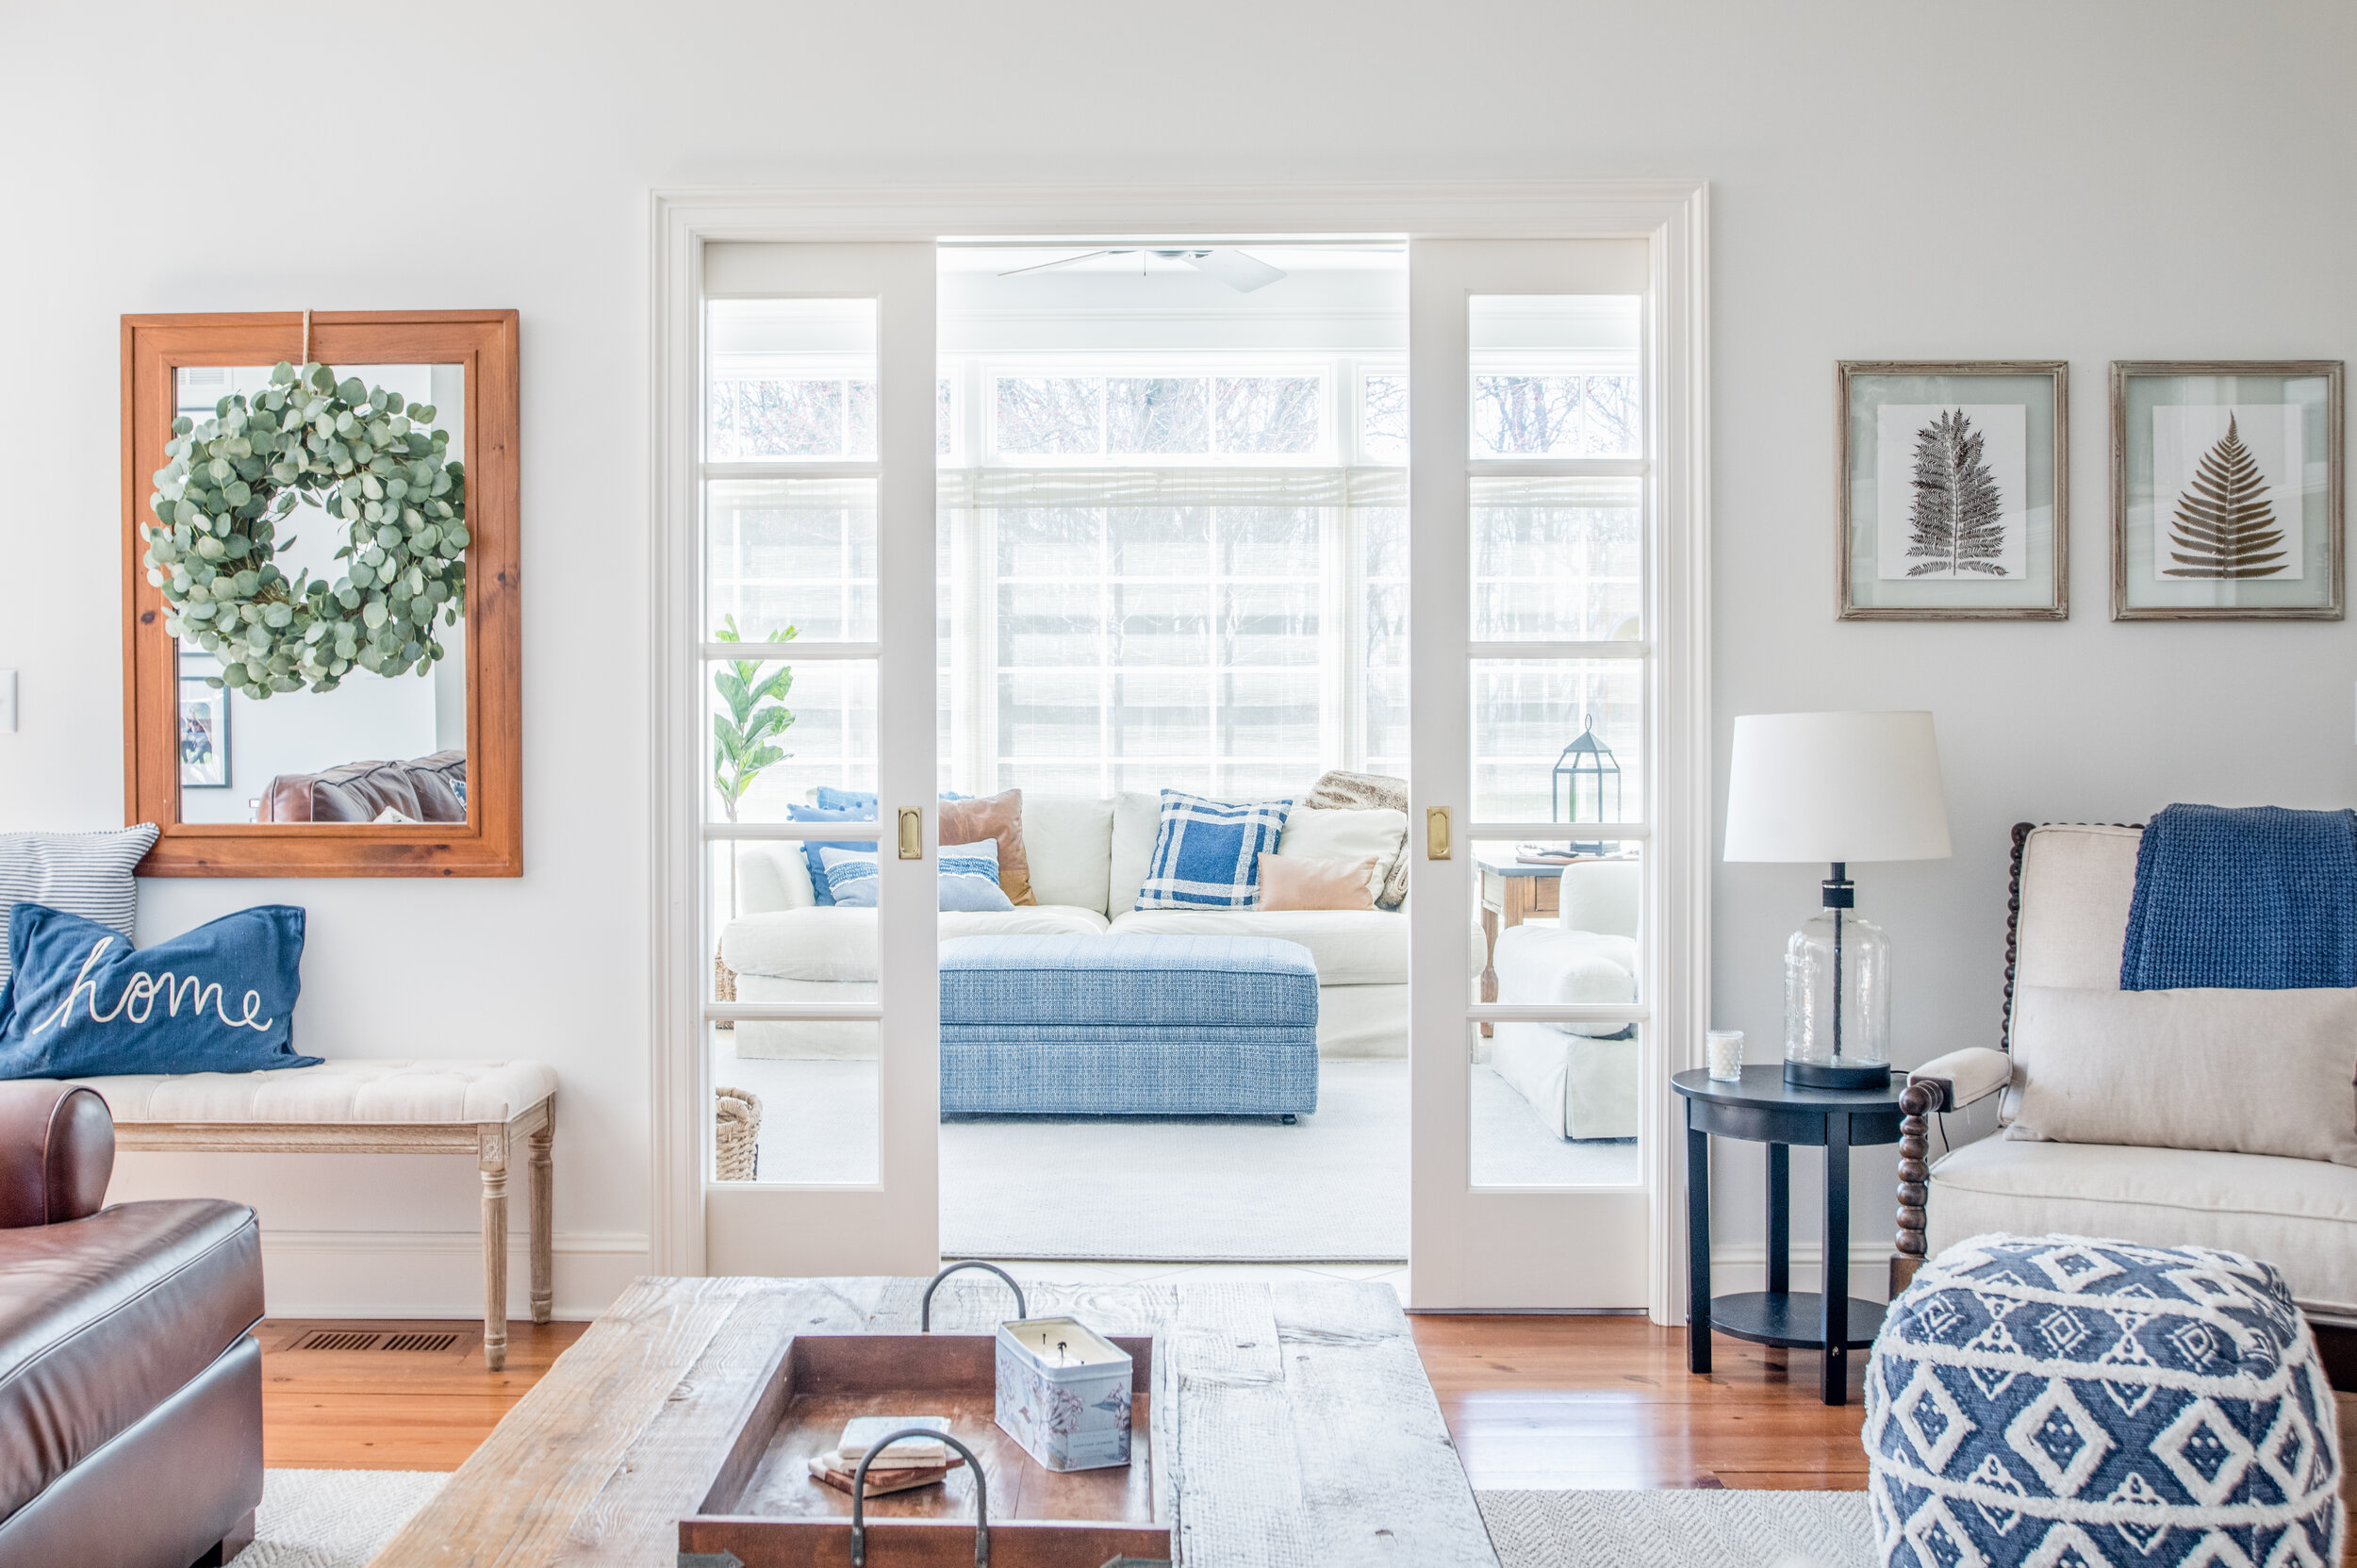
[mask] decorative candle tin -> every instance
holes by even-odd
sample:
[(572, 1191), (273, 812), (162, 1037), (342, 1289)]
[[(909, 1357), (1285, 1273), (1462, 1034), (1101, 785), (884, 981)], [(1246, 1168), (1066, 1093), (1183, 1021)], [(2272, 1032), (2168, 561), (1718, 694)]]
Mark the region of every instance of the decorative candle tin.
[(1037, 1463), (1051, 1471), (1062, 1472), (1127, 1465), (1130, 1459), (1132, 1361), (1129, 1355), (1068, 1316), (1003, 1322), (996, 1337), (996, 1420)]

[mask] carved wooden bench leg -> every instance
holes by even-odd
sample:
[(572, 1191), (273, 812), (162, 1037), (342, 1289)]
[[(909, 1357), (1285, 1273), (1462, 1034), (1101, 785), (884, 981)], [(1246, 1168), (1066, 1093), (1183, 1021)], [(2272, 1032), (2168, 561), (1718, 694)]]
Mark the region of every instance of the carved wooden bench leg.
[(532, 1321), (538, 1326), (550, 1323), (552, 1315), (552, 1173), (553, 1099), (545, 1106), (541, 1125), (528, 1136), (531, 1180), (530, 1298)]
[(1913, 1279), (1926, 1259), (1926, 1206), (1928, 1195), (1928, 1116), (1939, 1096), (1932, 1084), (1910, 1083), (1898, 1101), (1903, 1114), (1899, 1146), (1896, 1250), (1889, 1266), (1889, 1293), (1894, 1298)]
[(484, 1344), (485, 1364), (490, 1371), (503, 1369), (507, 1346), (507, 1173), (509, 1151), (508, 1128), (503, 1124), (486, 1124), (479, 1127), (479, 1167), (482, 1183), (482, 1213), (481, 1233), (485, 1295)]

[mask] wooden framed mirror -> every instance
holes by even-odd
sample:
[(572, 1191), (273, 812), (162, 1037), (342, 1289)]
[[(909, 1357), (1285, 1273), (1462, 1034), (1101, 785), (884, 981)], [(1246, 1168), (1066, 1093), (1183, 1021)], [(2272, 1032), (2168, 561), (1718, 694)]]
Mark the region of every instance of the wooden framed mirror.
[[(124, 316), (122, 326), (126, 823), (157, 822), (160, 836), (138, 872), (161, 876), (520, 876), (518, 313), (495, 310)], [(167, 500), (163, 529), (194, 527), (168, 561), (149, 562), (157, 500), (179, 419), (208, 443), (187, 511)], [(272, 445), (318, 434), (307, 481), (294, 484)], [(217, 585), (220, 602), (188, 588), (190, 570)], [(330, 368), (325, 386), (298, 379), (305, 363)], [(250, 572), (242, 589), (227, 586), (231, 567)]]

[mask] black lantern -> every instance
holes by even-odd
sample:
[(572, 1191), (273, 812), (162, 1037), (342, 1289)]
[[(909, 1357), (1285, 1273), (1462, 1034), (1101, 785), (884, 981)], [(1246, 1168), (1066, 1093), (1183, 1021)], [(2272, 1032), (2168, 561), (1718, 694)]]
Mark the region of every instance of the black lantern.
[[(1621, 769), (1611, 751), (1594, 734), (1591, 714), (1581, 734), (1565, 747), (1554, 767), (1551, 788), (1551, 820), (1560, 822), (1622, 820)], [(1603, 854), (1606, 845), (1598, 842), (1572, 846), (1579, 853)], [(1608, 809), (1606, 793), (1608, 783), (1610, 793)]]

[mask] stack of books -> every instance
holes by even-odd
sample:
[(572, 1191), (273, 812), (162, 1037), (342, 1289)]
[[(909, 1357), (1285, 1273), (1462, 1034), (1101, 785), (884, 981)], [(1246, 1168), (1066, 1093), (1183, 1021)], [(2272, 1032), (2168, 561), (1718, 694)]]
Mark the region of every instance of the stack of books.
[[(851, 1493), (858, 1465), (871, 1445), (895, 1431), (916, 1428), (947, 1433), (951, 1423), (944, 1416), (921, 1415), (905, 1417), (868, 1416), (851, 1419), (847, 1425), (835, 1448), (811, 1457), (808, 1467), (814, 1479), (846, 1493)], [(872, 1497), (939, 1483), (964, 1461), (945, 1443), (908, 1437), (890, 1445), (866, 1473), (864, 1494)]]

